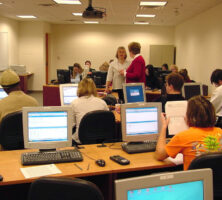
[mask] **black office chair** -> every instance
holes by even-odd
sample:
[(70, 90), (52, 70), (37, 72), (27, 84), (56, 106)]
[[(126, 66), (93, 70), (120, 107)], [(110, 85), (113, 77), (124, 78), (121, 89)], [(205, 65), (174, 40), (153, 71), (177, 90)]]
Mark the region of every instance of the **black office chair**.
[(206, 154), (199, 156), (192, 161), (189, 167), (189, 171), (191, 169), (210, 168), (212, 169), (213, 173), (213, 182), (214, 196), (214, 200), (221, 200), (222, 198), (222, 152), (218, 152), (216, 153), (212, 153)]
[(109, 111), (99, 110), (95, 111), (93, 111), (86, 114), (85, 114), (80, 123), (79, 128), (79, 138), (82, 144), (96, 144), (104, 142), (112, 142), (115, 136), (115, 117), (113, 113)]
[(29, 193), (28, 200), (104, 200), (103, 196), (101, 192), (96, 185), (88, 181), (87, 181), (80, 179), (74, 178), (76, 179), (60, 178), (48, 177), (44, 177), (34, 181), (31, 185)]
[(12, 113), (11, 113), (7, 115), (4, 117), (3, 118), (0, 124), (0, 144), (3, 146), (4, 150), (9, 150), (24, 149), (23, 130), (22, 116), (22, 112), (20, 111)]

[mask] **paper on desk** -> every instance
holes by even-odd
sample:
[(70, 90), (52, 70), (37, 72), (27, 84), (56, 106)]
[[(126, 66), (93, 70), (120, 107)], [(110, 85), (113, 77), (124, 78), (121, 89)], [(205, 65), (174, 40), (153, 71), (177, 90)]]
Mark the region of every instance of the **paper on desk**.
[(172, 162), (176, 165), (184, 164), (183, 163), (183, 154), (182, 153), (178, 153), (180, 154), (176, 154), (178, 155), (174, 158), (169, 157), (164, 160), (166, 161), (171, 161)]
[(184, 117), (185, 119), (187, 107), (187, 101), (168, 101), (165, 106), (165, 110), (167, 118), (168, 117), (170, 117), (170, 121), (168, 127), (169, 135), (174, 135), (180, 132), (188, 129), (188, 127), (186, 123)]
[(25, 178), (30, 178), (43, 176), (55, 174), (60, 173), (62, 172), (53, 164), (49, 164), (51, 165), (45, 165), (37, 166), (33, 167), (21, 168), (20, 169), (23, 174)]

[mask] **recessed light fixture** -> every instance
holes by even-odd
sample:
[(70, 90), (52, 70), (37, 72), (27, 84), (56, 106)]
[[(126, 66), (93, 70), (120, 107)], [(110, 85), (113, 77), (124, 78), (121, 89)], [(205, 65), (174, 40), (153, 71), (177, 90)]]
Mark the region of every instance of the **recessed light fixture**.
[(134, 24), (139, 25), (148, 25), (150, 23), (148, 22), (134, 22)]
[(4, 4), (0, 2), (0, 6), (2, 4)]
[(165, 6), (167, 2), (168, 1), (152, 1), (154, 2), (150, 1), (141, 1), (140, 4), (140, 6)]
[(100, 22), (96, 21), (84, 21), (84, 23), (89, 24), (98, 24)]
[(82, 13), (71, 13), (75, 16), (82, 16)]
[(141, 17), (152, 18), (156, 16), (157, 15), (151, 14), (137, 14), (136, 17)]
[(59, 4), (72, 4), (81, 5), (81, 4), (80, 0), (52, 0)]
[(28, 19), (31, 18), (29, 19), (34, 18), (38, 18), (36, 16), (30, 15), (17, 15), (17, 17), (22, 18), (26, 18)]

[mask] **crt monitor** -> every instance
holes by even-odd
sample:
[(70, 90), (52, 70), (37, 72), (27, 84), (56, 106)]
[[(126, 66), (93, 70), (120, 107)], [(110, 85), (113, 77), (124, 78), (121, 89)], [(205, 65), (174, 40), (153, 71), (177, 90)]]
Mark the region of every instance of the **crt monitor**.
[(59, 85), (60, 91), (60, 96), (61, 106), (63, 106), (70, 105), (72, 101), (78, 98), (77, 93), (78, 88), (78, 84), (61, 84)]
[(106, 83), (107, 72), (99, 71), (93, 71), (91, 76), (93, 79), (97, 87), (103, 87)]
[(205, 169), (191, 170), (159, 174), (130, 178), (115, 181), (116, 200), (181, 200), (179, 199), (186, 200), (213, 200), (213, 192), (212, 173), (212, 169)]
[(0, 87), (0, 100), (8, 96), (7, 94), (1, 86)]
[(157, 103), (137, 103), (125, 104), (121, 105), (121, 113), (122, 135), (122, 140), (125, 142), (142, 142), (146, 140), (153, 140), (157, 139), (158, 135), (159, 131), (160, 133), (161, 127), (160, 117), (162, 110), (161, 103), (159, 102), (155, 102)]
[(203, 95), (203, 93), (202, 84), (200, 83), (184, 83), (182, 90), (182, 94), (186, 100), (189, 100), (191, 97), (199, 95)]
[(123, 90), (125, 103), (129, 103), (142, 102), (146, 102), (146, 97), (144, 83), (124, 83), (123, 86)]
[(65, 69), (57, 69), (57, 75), (58, 83), (62, 84), (63, 83), (70, 83), (70, 71)]
[(42, 149), (53, 149), (65, 147), (72, 145), (72, 122), (73, 124), (72, 116), (72, 112), (71, 107), (61, 107), (56, 106), (52, 107), (23, 107), (23, 124), (24, 146), (25, 148)]

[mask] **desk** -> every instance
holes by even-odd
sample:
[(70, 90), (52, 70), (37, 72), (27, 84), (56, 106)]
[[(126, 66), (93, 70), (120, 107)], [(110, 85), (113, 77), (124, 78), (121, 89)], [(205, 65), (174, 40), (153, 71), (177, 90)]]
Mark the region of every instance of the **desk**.
[[(55, 164), (62, 172), (61, 174), (52, 175), (55, 177), (87, 177), (99, 175), (104, 175), (108, 176), (109, 184), (103, 183), (103, 187), (108, 187), (108, 192), (107, 196), (110, 197), (104, 199), (112, 199), (114, 183), (115, 174), (126, 172), (140, 171), (144, 170), (155, 169), (170, 167), (176, 166), (170, 162), (164, 162), (155, 160), (153, 152), (148, 153), (132, 154), (128, 154), (120, 149), (120, 143), (115, 143), (111, 148), (111, 144), (106, 144), (109, 147), (99, 148), (95, 145), (84, 145), (85, 149), (80, 150), (83, 154), (84, 161), (76, 163), (83, 169), (82, 171), (73, 165), (73, 163), (67, 163)], [(25, 166), (21, 166), (21, 153), (33, 151), (37, 150), (18, 150), (14, 151), (0, 151), (0, 173), (4, 178), (3, 182), (0, 182), (0, 186), (7, 185), (11, 185), (29, 183), (37, 178), (25, 179), (23, 175), (20, 170), (20, 168)], [(120, 165), (110, 160), (109, 157), (112, 155), (119, 155), (124, 157), (130, 160), (131, 164), (124, 166)], [(100, 167), (96, 165), (94, 160), (90, 159), (87, 155), (96, 160), (99, 159), (103, 159), (107, 162), (105, 167)], [(90, 164), (90, 168), (87, 171), (88, 164)], [(110, 149), (114, 147), (116, 149)]]
[(32, 75), (34, 74), (32, 73), (28, 73), (20, 75), (19, 74), (20, 82), (20, 86), (22, 91), (26, 93), (27, 93), (28, 85), (28, 78)]

